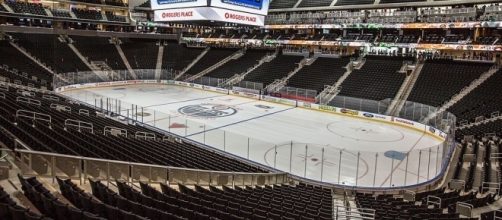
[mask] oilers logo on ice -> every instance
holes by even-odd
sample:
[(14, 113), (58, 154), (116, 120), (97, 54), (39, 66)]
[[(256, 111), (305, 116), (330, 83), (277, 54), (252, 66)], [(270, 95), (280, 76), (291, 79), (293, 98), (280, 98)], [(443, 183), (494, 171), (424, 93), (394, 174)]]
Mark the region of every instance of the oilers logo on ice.
[(225, 117), (233, 115), (237, 113), (236, 109), (229, 106), (218, 104), (201, 104), (197, 105), (190, 105), (179, 108), (178, 111), (180, 113), (189, 116), (203, 118), (212, 118)]

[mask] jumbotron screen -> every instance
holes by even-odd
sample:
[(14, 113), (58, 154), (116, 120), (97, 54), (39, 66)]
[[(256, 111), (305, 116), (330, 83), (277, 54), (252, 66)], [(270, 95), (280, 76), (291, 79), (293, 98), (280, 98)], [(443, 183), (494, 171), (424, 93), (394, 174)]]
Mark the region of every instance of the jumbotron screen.
[(267, 15), (269, 7), (270, 0), (212, 0), (210, 5), (213, 7), (217, 7), (222, 8), (239, 11), (263, 15)]
[(258, 26), (264, 26), (264, 16), (267, 15), (269, 6), (270, 0), (152, 0), (152, 8), (154, 11), (154, 20), (157, 22), (172, 22), (195, 21), (216, 21), (249, 25)]
[(209, 6), (208, 1), (209, 0), (151, 0), (151, 4), (152, 10), (167, 9), (183, 8), (196, 7)]

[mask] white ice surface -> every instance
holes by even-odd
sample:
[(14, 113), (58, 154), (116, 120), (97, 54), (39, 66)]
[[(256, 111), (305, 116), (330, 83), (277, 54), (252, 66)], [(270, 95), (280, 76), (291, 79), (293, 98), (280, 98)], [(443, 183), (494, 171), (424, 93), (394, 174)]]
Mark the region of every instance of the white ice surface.
[[(98, 88), (68, 91), (63, 94), (88, 102), (93, 105), (101, 101), (95, 101), (96, 94), (120, 100), (112, 101), (112, 109), (118, 109), (114, 103), (120, 104), (122, 114), (132, 114), (131, 104), (143, 106), (143, 112), (148, 114), (138, 120), (157, 127), (254, 161), (294, 174), (317, 180), (348, 185), (384, 187), (416, 184), (432, 178), (439, 172), (443, 150), (436, 145), (442, 144), (439, 140), (415, 130), (393, 125), (340, 115), (316, 111), (251, 99), (172, 85), (131, 85), (129, 86)], [(187, 106), (209, 104), (233, 108), (237, 111), (229, 116), (211, 118), (180, 114), (179, 109)], [(409, 152), (409, 157), (402, 160), (389, 158), (383, 154), (388, 151)], [(356, 182), (356, 172), (358, 177)], [(138, 112), (142, 111), (139, 107)]]

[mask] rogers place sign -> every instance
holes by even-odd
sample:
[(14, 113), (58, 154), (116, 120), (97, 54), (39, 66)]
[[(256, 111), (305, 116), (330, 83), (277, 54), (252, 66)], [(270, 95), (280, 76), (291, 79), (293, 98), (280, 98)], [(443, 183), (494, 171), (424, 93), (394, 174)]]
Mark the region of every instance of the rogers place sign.
[(163, 18), (169, 18), (178, 17), (176, 18), (183, 17), (193, 17), (193, 11), (189, 11), (185, 12), (163, 12), (161, 16)]
[(241, 15), (230, 13), (226, 12), (228, 13), (225, 13), (225, 18), (231, 20), (236, 20), (243, 21), (252, 22), (256, 23), (257, 19), (256, 17), (247, 16), (243, 15)]

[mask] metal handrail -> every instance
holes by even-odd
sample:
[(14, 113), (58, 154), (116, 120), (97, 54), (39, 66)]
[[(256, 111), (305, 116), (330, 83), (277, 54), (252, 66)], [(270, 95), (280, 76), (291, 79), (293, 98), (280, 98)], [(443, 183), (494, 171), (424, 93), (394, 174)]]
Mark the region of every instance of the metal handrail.
[(65, 129), (68, 127), (75, 127), (80, 131), (83, 129), (87, 129), (91, 131), (91, 133), (94, 133), (93, 125), (92, 123), (76, 120), (70, 119), (66, 119), (64, 122)]
[(357, 208), (351, 209), (351, 207), (339, 206), (335, 206), (333, 215), (334, 219), (338, 220), (339, 219), (354, 219), (367, 220), (371, 220), (375, 219), (376, 214), (375, 213), (375, 209), (365, 208)]
[(209, 170), (205, 170), (189, 168), (184, 168), (169, 166), (151, 164), (132, 162), (114, 160), (98, 158), (86, 157), (77, 156), (54, 153), (18, 149), (14, 150), (4, 148), (0, 148), (0, 151), (24, 154), (38, 155), (41, 156), (55, 157), (84, 160), (104, 162), (125, 165), (143, 166), (145, 167), (162, 168), (175, 170), (194, 171), (202, 172), (217, 173), (231, 175), (264, 175), (268, 176), (279, 175), (283, 175), (287, 173), (259, 173), (241, 172), (219, 171)]
[(16, 118), (21, 118), (19, 117), (28, 118), (34, 120), (46, 121), (46, 122), (50, 123), (52, 122), (52, 118), (50, 115), (36, 112), (25, 110), (24, 110), (21, 109), (16, 111)]
[[(440, 209), (442, 204), (442, 200), (441, 198), (436, 196), (428, 195), (427, 198), (427, 203), (425, 203), (429, 206), (430, 205), (438, 205), (438, 206)], [(434, 200), (436, 201), (433, 201)]]

